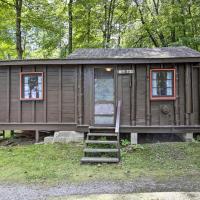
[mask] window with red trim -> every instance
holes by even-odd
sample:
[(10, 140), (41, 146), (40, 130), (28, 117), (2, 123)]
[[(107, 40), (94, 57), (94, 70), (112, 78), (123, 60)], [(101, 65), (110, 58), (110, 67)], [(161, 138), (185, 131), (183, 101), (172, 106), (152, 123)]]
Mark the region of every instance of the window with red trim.
[(24, 72), (20, 73), (20, 85), (21, 83), (20, 98), (22, 100), (42, 100), (43, 98), (43, 73), (41, 72)]
[(173, 100), (176, 98), (175, 83), (176, 85), (175, 79), (176, 81), (175, 76), (176, 73), (175, 69), (152, 69), (150, 72), (150, 89), (151, 87), (150, 96), (151, 100)]

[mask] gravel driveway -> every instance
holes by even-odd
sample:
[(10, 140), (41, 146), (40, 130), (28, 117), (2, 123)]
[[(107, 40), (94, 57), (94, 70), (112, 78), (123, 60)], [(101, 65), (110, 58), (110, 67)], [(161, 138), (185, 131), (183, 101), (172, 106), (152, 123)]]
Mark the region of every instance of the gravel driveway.
[(28, 185), (18, 184), (0, 184), (0, 200), (43, 200), (47, 199), (51, 197), (58, 197), (79, 194), (79, 195), (94, 194), (113, 194), (115, 193), (120, 194), (138, 192), (164, 192), (175, 191), (180, 192), (178, 191), (187, 192), (200, 192), (200, 180), (190, 180), (187, 178), (180, 178), (177, 180), (172, 180), (164, 182), (159, 182), (152, 179), (143, 179), (141, 178), (137, 180), (122, 182), (123, 181), (113, 182), (106, 182), (102, 181), (94, 182), (90, 182), (78, 184), (59, 184), (55, 186), (34, 185), (26, 184)]

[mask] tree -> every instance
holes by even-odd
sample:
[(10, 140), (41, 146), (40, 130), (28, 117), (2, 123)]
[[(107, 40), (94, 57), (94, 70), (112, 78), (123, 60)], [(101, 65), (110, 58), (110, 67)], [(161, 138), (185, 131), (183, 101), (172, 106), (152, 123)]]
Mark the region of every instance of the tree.
[(22, 0), (15, 0), (15, 4), (16, 16), (16, 47), (17, 51), (18, 59), (22, 59), (23, 55), (22, 42), (21, 23), (22, 7)]
[(72, 47), (73, 43), (73, 34), (72, 36), (73, 32), (72, 34), (73, 30), (73, 0), (69, 0), (68, 7), (68, 19), (69, 17), (68, 22), (69, 26), (68, 27), (68, 52), (69, 54), (72, 53), (73, 45)]
[(65, 57), (74, 50), (78, 48), (95, 48), (148, 47), (185, 46), (191, 47), (200, 51), (200, 2), (196, 0), (102, 0), (35, 0), (0, 0), (0, 59), (25, 58), (42, 58)]

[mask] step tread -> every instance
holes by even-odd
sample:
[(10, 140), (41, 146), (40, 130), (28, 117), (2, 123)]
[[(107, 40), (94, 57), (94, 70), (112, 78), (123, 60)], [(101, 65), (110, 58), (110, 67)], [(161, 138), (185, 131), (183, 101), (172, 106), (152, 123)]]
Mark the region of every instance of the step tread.
[(114, 158), (100, 157), (83, 157), (81, 160), (82, 163), (92, 162), (90, 163), (94, 162), (92, 163), (99, 162), (111, 163), (115, 163), (119, 162), (119, 158)]
[(94, 149), (90, 148), (86, 148), (85, 147), (84, 152), (89, 153), (99, 153), (97, 152), (102, 153), (100, 152), (107, 153), (112, 153), (115, 152), (113, 153), (118, 152), (118, 149), (99, 149), (95, 148), (97, 149), (93, 148)]
[(88, 136), (107, 136), (107, 137), (111, 136), (115, 136), (116, 138), (117, 134), (115, 133), (88, 133)]
[(116, 128), (114, 127), (110, 127), (104, 126), (106, 127), (100, 127), (90, 126), (89, 129), (101, 129), (99, 130), (103, 129), (107, 129), (110, 130), (111, 129), (112, 130)]
[(86, 140), (85, 143), (90, 144), (116, 144), (119, 142), (117, 141), (102, 140)]

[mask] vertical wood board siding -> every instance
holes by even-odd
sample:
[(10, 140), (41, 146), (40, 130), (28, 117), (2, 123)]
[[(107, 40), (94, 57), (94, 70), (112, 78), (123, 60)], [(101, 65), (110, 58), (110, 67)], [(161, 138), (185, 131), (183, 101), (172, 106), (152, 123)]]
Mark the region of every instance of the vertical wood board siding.
[[(93, 118), (93, 111), (94, 73), (93, 75), (94, 66), (86, 65), (80, 66), (52, 65), (42, 66), (8, 66), (0, 68), (0, 123), (10, 122), (13, 123), (44, 123), (48, 122), (61, 123), (72, 123), (77, 122), (81, 124), (92, 124)], [(184, 64), (146, 65), (118, 65), (118, 69), (132, 69), (136, 72), (132, 74), (120, 75), (116, 73), (116, 97), (121, 98), (123, 102), (122, 111), (122, 125), (176, 125), (185, 125), (187, 124), (196, 125), (200, 123), (200, 69), (196, 68), (192, 69), (191, 65)], [(175, 66), (177, 69), (177, 97), (176, 101), (149, 101), (149, 87), (148, 72), (149, 68), (170, 68)], [(40, 101), (20, 101), (20, 81), (19, 76), (20, 72), (33, 72), (31, 71), (44, 72), (44, 100)], [(169, 107), (169, 114), (165, 114), (161, 111), (163, 106)], [(112, 65), (114, 69), (117, 70), (116, 66)]]

